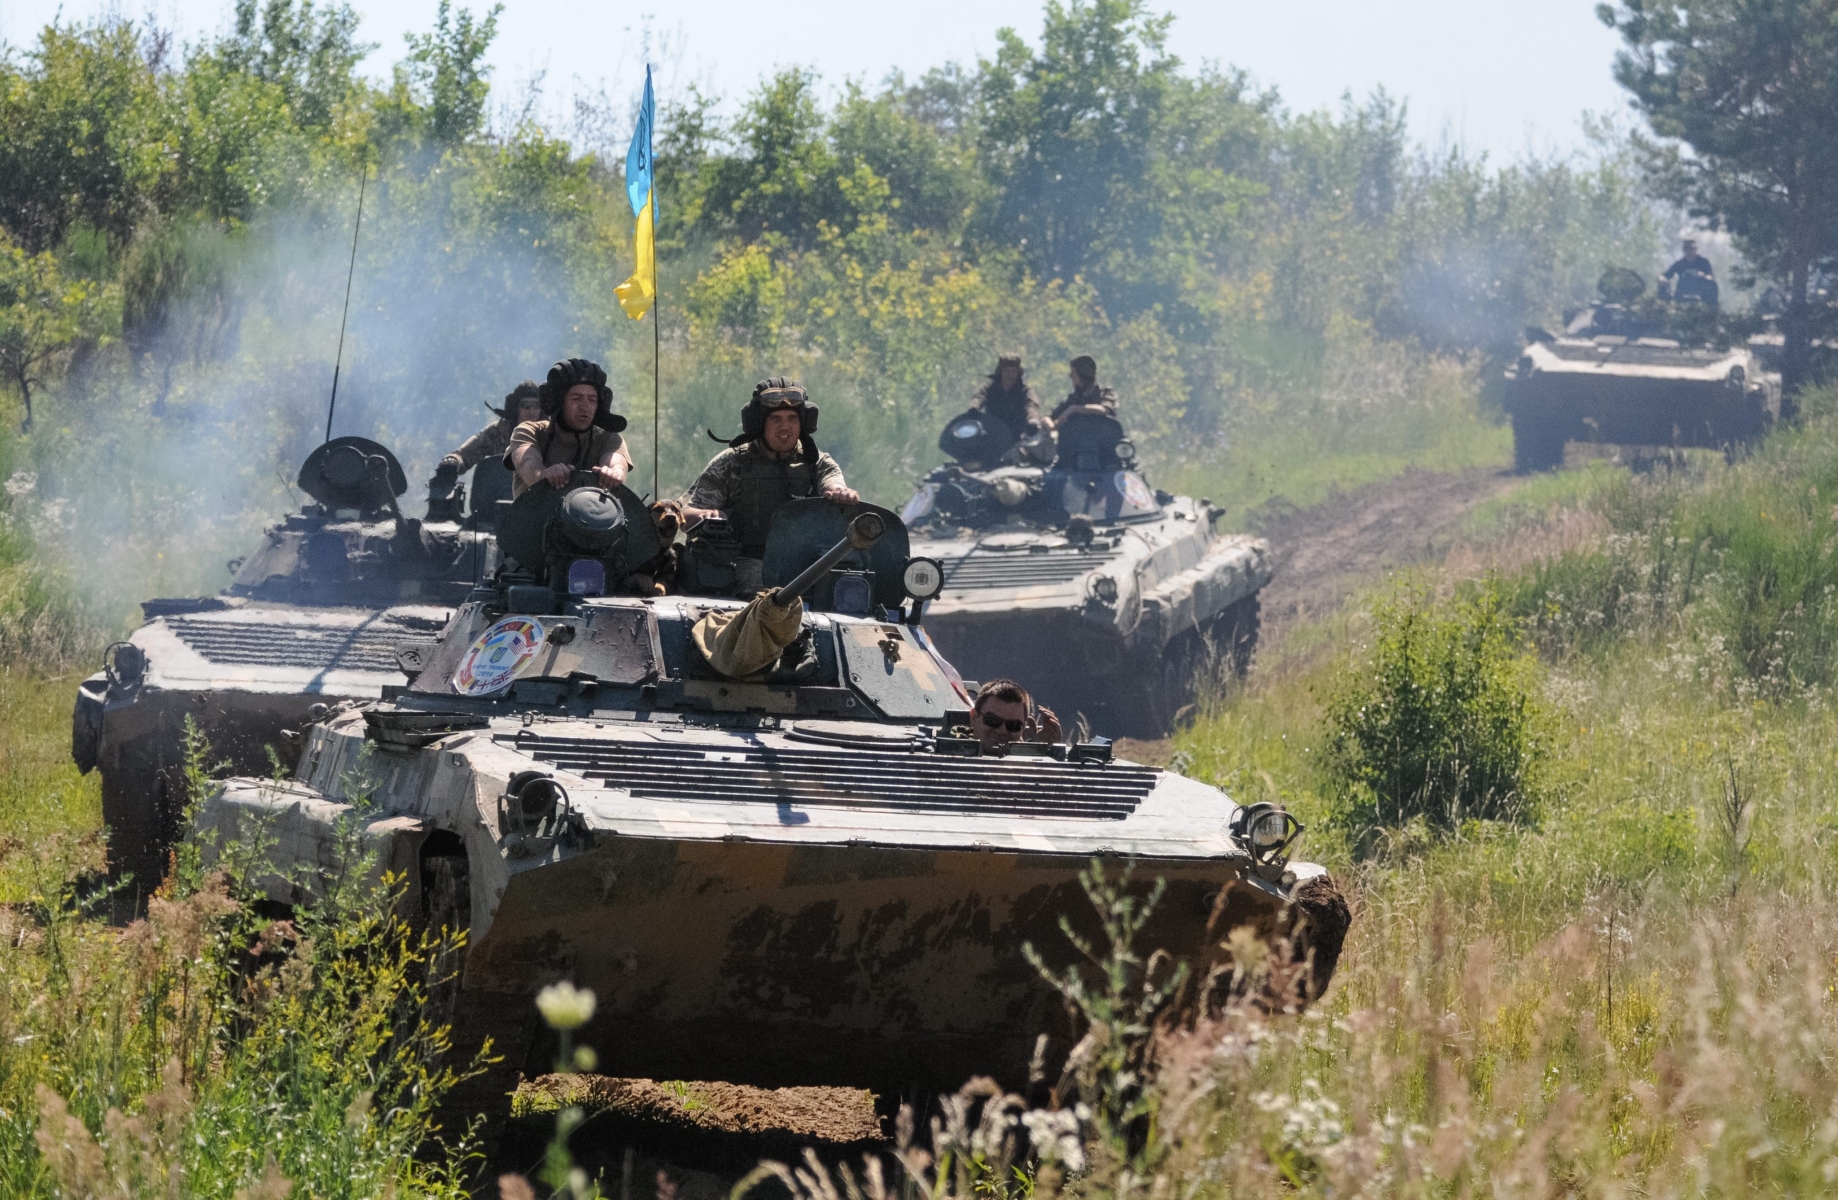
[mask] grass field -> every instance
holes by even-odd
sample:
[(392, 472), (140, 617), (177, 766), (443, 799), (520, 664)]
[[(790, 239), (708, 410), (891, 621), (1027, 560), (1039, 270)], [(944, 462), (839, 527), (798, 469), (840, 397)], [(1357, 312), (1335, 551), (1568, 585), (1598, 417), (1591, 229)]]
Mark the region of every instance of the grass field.
[[(1190, 771), (1247, 799), (1279, 799), (1312, 826), (1305, 847), (1350, 882), (1359, 916), (1332, 996), (1304, 1019), (1240, 1022), (1167, 1038), (1160, 1185), (1209, 1192), (1452, 1195), (1484, 1190), (1522, 1195), (1825, 1193), (1838, 1178), (1837, 910), (1825, 886), (1838, 860), (1833, 715), (1816, 612), (1826, 594), (1838, 510), (1819, 497), (1835, 462), (1832, 426), (1816, 422), (1733, 469), (1708, 461), (1638, 479), (1599, 461), (1527, 482), (1470, 514), (1469, 543), (1441, 564), (1372, 584), (1372, 602), (1404, 596), (1432, 610), (1478, 589), (1506, 597), (1520, 615), (1542, 747), (1529, 815), (1519, 823), (1468, 821), (1445, 833), (1409, 822), (1356, 850), (1328, 755), (1330, 698), (1367, 670), (1371, 622), (1355, 615), (1264, 657), (1249, 684), (1224, 694), (1176, 744)], [(1680, 569), (1697, 548), (1695, 584)]]

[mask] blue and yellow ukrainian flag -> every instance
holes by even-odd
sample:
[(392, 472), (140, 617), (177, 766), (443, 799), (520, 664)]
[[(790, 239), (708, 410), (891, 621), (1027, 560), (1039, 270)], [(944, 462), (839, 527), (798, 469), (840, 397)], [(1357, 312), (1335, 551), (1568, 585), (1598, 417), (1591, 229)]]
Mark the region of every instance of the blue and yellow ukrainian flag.
[(653, 132), (655, 120), (655, 105), (651, 71), (648, 65), (641, 110), (626, 161), (626, 185), (629, 201), (636, 218), (635, 243), (635, 270), (629, 279), (614, 290), (620, 304), (631, 319), (640, 321), (651, 308), (656, 298), (656, 270), (655, 245), (656, 200), (653, 183)]

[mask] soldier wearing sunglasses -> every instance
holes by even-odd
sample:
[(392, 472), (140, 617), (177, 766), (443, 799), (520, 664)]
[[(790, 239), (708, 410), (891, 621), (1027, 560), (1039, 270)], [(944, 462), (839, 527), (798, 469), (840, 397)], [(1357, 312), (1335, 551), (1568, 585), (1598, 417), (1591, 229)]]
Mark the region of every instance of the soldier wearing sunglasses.
[(1061, 740), (1062, 730), (1056, 715), (1048, 708), (1036, 706), (1026, 689), (1012, 679), (997, 679), (984, 684), (979, 688), (971, 713), (971, 725), (975, 736), (985, 751), (994, 750), (1019, 741), (1054, 743)]
[(842, 504), (860, 503), (859, 494), (847, 486), (841, 469), (830, 455), (818, 450), (814, 441), (818, 411), (801, 385), (783, 378), (760, 381), (742, 412), (743, 432), (728, 443), (729, 447), (712, 459), (683, 499), (686, 520), (726, 517), (741, 545), (735, 565), (736, 594), (749, 599), (763, 587), (763, 553), (774, 513), (792, 499), (823, 496)]

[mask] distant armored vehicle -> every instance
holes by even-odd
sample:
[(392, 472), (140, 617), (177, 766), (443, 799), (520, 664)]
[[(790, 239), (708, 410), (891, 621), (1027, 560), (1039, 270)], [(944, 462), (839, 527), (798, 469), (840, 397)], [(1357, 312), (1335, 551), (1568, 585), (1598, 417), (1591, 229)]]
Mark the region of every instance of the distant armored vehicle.
[[(1516, 470), (1529, 473), (1561, 466), (1568, 440), (1625, 445), (1710, 448), (1728, 451), (1764, 436), (1780, 410), (1780, 381), (1754, 347), (1699, 344), (1681, 328), (1668, 329), (1665, 309), (1635, 303), (1645, 282), (1633, 275), (1630, 286), (1614, 287), (1621, 273), (1611, 271), (1603, 277), (1604, 301), (1577, 314), (1559, 337), (1534, 328), (1517, 362), (1505, 370), (1505, 407), (1512, 421)], [(1700, 312), (1685, 305), (1671, 325), (1690, 327)]]
[(537, 485), (500, 527), (510, 571), (453, 617), (405, 691), (313, 725), (292, 782), (236, 778), (200, 807), (200, 825), (224, 840), (271, 832), (270, 898), (293, 904), (348, 864), (353, 829), (412, 884), (429, 921), (469, 929), (462, 976), (451, 995), (455, 1049), (464, 1058), (489, 1035), (505, 1057), (453, 1100), (460, 1111), (501, 1110), (520, 1070), (544, 1069), (555, 1048), (535, 1042), (534, 993), (565, 979), (597, 993), (595, 1022), (575, 1036), (599, 1049), (600, 1070), (623, 1076), (718, 1079), (759, 1085), (850, 1084), (882, 1089), (949, 1088), (978, 1073), (1021, 1087), (1038, 1031), (1064, 1028), (1063, 1005), (1021, 953), (1028, 941), (1057, 964), (1072, 957), (1056, 922), (1090, 913), (1076, 877), (1094, 857), (1169, 884), (1143, 940), (1194, 966), (1193, 1005), (1219, 984), (1226, 931), (1248, 925), (1297, 949), (1296, 996), (1311, 1000), (1331, 978), (1348, 918), (1344, 900), (1320, 866), (1287, 860), (1299, 825), (1274, 805), (1241, 808), (1214, 787), (1113, 758), (1109, 744), (1016, 745), (994, 756), (967, 734), (968, 700), (912, 619), (937, 582), (931, 565), (906, 558), (906, 531), (890, 512), (820, 500), (795, 501), (776, 513), (765, 554), (769, 593), (752, 600), (617, 595), (657, 546), (631, 494), (580, 488), (559, 502)]
[[(1208, 503), (1151, 489), (1134, 463), (1134, 450), (1116, 419), (1085, 413), (1066, 418), (1058, 433), (1058, 457), (1051, 468), (1011, 466), (979, 471), (948, 464), (929, 473), (901, 513), (917, 534), (915, 552), (939, 563), (944, 591), (925, 611), (924, 625), (948, 659), (979, 680), (1013, 676), (1065, 721), (1081, 714), (1105, 736), (1161, 737), (1169, 731), (1179, 710), (1191, 700), (1196, 670), (1214, 661), (1240, 674), (1248, 668), (1259, 628), (1259, 592), (1273, 575), (1264, 541), (1250, 536), (1214, 534), (1217, 511)], [(986, 443), (1009, 435), (974, 409), (951, 421), (943, 441), (963, 463), (999, 462), (1003, 451)]]
[(271, 745), (291, 764), (282, 731), (302, 729), (311, 707), (347, 699), (373, 699), (404, 678), (395, 650), (404, 637), (437, 631), (472, 589), (475, 576), (491, 567), (492, 540), (453, 523), (405, 518), (396, 503), (407, 487), (401, 466), (387, 449), (369, 439), (346, 437), (327, 442), (305, 460), (297, 482), (313, 502), (267, 529), (260, 546), (234, 566), (234, 580), (224, 592), (212, 597), (150, 600), (142, 604), (146, 624), (108, 650), (104, 669), (81, 683), (73, 716), (73, 757), (83, 772), (100, 767), (111, 876), (132, 872), (141, 892), (157, 884), (181, 813), (183, 730), (189, 716), (209, 741), (214, 762), (227, 759), (237, 771), (267, 773)]

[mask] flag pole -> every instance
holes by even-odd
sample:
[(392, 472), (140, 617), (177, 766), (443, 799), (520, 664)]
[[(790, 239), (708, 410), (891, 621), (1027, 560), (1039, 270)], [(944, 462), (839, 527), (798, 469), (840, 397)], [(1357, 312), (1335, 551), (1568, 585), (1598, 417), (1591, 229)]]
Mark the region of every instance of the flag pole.
[[(653, 299), (654, 361), (653, 448), (653, 482), (652, 497), (654, 502), (662, 500), (660, 485), (661, 411), (661, 282), (656, 282), (657, 291)], [(656, 194), (654, 186), (652, 202), (654, 227), (653, 253), (653, 280), (657, 281), (655, 246)]]
[(330, 443), (342, 360), (355, 267), (355, 262), (367, 183), (368, 163), (364, 160), (361, 165), (359, 194), (344, 299), (326, 422), (324, 441)]
[[(655, 168), (655, 114), (647, 120), (646, 139), (646, 159), (652, 173), (649, 202), (652, 210), (652, 233), (650, 249), (653, 292), (654, 371), (653, 436), (653, 502), (662, 501), (660, 477), (661, 437), (661, 281), (657, 267), (657, 236), (661, 213)], [(650, 64), (647, 64), (646, 91), (647, 101), (652, 97)]]

